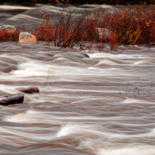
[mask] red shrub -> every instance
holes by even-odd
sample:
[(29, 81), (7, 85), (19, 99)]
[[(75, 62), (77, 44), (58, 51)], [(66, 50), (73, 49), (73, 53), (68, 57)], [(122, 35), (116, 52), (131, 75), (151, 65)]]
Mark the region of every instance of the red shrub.
[(0, 41), (18, 41), (19, 32), (18, 28), (15, 32), (8, 32), (4, 30), (2, 31), (0, 31)]
[(151, 26), (150, 31), (150, 37), (152, 41), (153, 44), (155, 44), (155, 24)]
[(81, 28), (82, 33), (81, 34), (81, 39), (84, 41), (91, 41), (91, 42), (93, 41), (98, 42), (99, 40), (99, 35), (97, 31), (97, 26), (98, 28), (97, 24), (98, 24), (96, 20), (97, 19), (95, 15), (94, 17), (89, 18), (85, 18), (83, 21), (83, 24)]
[(116, 48), (117, 47), (119, 43), (118, 42), (118, 36), (117, 32), (111, 32), (111, 36), (109, 42), (110, 45), (112, 50)]
[(38, 40), (43, 41), (53, 41), (55, 36), (54, 37), (55, 30), (56, 29), (52, 26), (48, 24), (43, 24), (35, 28), (32, 32), (32, 34), (34, 34), (36, 36)]
[[(47, 20), (40, 26), (35, 28), (32, 33), (37, 36), (38, 40), (45, 41), (54, 41), (55, 46), (66, 47), (73, 47), (74, 44), (81, 43), (84, 41), (90, 42), (90, 46), (95, 43), (100, 42), (102, 45), (105, 41), (110, 44), (112, 49), (115, 48), (119, 44), (133, 44), (154, 43), (155, 37), (155, 15), (154, 8), (149, 6), (131, 7), (130, 6), (127, 8), (121, 8), (117, 9), (112, 13), (105, 13), (104, 10), (95, 11), (93, 14), (82, 16), (77, 20), (76, 19), (73, 23), (72, 19), (73, 19), (71, 15), (59, 15), (57, 24), (53, 25)], [(104, 32), (100, 34), (97, 29), (99, 28), (104, 31), (105, 29), (109, 30), (110, 36), (106, 36)], [(51, 18), (46, 18), (50, 19), (51, 22)]]
[(74, 39), (74, 28), (71, 21), (71, 16), (67, 16), (65, 17), (61, 15), (60, 14), (58, 22), (55, 28), (55, 37), (54, 42), (56, 46), (67, 47), (72, 47), (73, 45), (72, 46)]
[(150, 39), (153, 44), (155, 44), (155, 14), (152, 19), (152, 21), (149, 32)]
[[(154, 8), (142, 6), (141, 7), (137, 7), (133, 8), (134, 7), (129, 7), (128, 9), (120, 8), (118, 12), (118, 10), (115, 10), (113, 14), (107, 14), (102, 16), (102, 18), (99, 23), (100, 27), (107, 28), (111, 31), (111, 34), (117, 34), (117, 42), (120, 44), (124, 44), (147, 43), (151, 43), (154, 35), (154, 28), (153, 24), (155, 20), (154, 19), (155, 13), (153, 10)], [(113, 43), (113, 37), (115, 36), (111, 36), (110, 40), (108, 40)], [(150, 38), (150, 32), (152, 33)], [(112, 38), (112, 41), (110, 41), (111, 40)]]

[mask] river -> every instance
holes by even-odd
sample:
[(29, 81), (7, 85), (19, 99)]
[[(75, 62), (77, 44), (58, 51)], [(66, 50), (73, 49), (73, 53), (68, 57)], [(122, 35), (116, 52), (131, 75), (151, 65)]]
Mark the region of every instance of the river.
[(101, 52), (94, 50), (89, 51), (87, 49), (79, 51), (75, 49), (62, 49), (51, 46), (41, 42), (33, 45), (26, 45), (13, 42), (1, 42), (0, 47), (0, 96), (8, 95), (12, 94), (19, 93), (18, 88), (33, 86), (39, 87), (40, 94), (25, 94), (24, 103), (15, 105), (5, 106), (0, 106), (0, 154), (10, 155), (14, 154), (31, 155), (37, 154), (38, 155), (94, 155), (155, 155), (155, 149), (155, 80), (155, 47), (139, 46), (122, 46), (118, 47), (117, 51), (112, 51), (107, 47)]

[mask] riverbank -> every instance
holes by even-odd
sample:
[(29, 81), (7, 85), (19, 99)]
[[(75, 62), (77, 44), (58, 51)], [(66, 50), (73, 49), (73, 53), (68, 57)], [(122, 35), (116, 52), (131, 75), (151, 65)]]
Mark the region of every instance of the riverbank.
[[(105, 5), (95, 5), (81, 6), (75, 9), (73, 6), (66, 7), (48, 6), (40, 5), (36, 7), (21, 7), (21, 9), (14, 7), (17, 13), (10, 17), (6, 20), (2, 20), (3, 24), (15, 24), (17, 31), (13, 33), (8, 33), (0, 29), (0, 41), (18, 41), (19, 32), (26, 31), (30, 32), (36, 36), (38, 41), (42, 41), (51, 42), (56, 46), (66, 48), (76, 46), (84, 46), (85, 43), (90, 45), (90, 49), (93, 45), (97, 44), (97, 48), (102, 50), (104, 48), (104, 44), (106, 43), (110, 44), (112, 49), (113, 49), (120, 45), (126, 45), (143, 44), (154, 45), (155, 41), (155, 21), (155, 14), (153, 5), (147, 6), (127, 6), (129, 7), (117, 6), (117, 7)], [(3, 13), (7, 12), (7, 8), (6, 11), (4, 8), (0, 10), (4, 12)]]
[[(155, 155), (155, 149), (155, 94), (155, 46), (151, 45), (149, 38), (145, 44), (139, 42), (146, 37), (140, 33), (146, 34), (145, 30), (150, 30), (153, 22), (147, 19), (152, 19), (152, 12), (148, 17), (140, 11), (136, 13), (136, 18), (131, 14), (123, 14), (128, 8), (124, 7), (122, 10), (114, 6), (108, 5), (84, 5), (79, 7), (71, 6), (66, 8), (62, 7), (47, 5), (39, 5), (35, 7), (0, 6), (0, 25), (14, 25), (17, 30), (12, 27), (6, 29), (4, 37), (5, 41), (0, 41), (0, 101), (2, 104), (0, 106), (0, 154), (10, 155), (14, 154), (31, 155), (97, 155)], [(32, 33), (37, 36), (38, 43), (29, 44), (19, 43), (17, 34), (15, 41), (9, 41), (7, 35), (11, 35), (14, 30), (18, 34), (22, 31), (27, 31)], [(117, 31), (127, 35), (127, 30), (133, 30), (130, 35), (136, 31), (131, 38), (131, 42), (135, 41), (135, 45), (131, 44), (130, 40), (120, 40), (121, 44), (109, 44), (110, 37), (119, 24), (123, 30)], [(70, 41), (69, 39), (75, 35), (73, 24), (77, 25), (79, 17), (85, 17), (83, 21), (85, 28), (81, 28), (80, 23), (79, 38), (84, 37), (84, 39), (79, 41), (77, 36)], [(109, 27), (99, 27), (100, 22), (94, 22), (97, 16), (97, 20), (104, 16), (107, 17), (103, 20), (111, 20), (106, 22), (101, 22), (101, 26), (104, 24)], [(101, 35), (108, 37), (106, 39), (101, 37), (102, 40), (93, 41), (94, 38), (98, 38), (102, 29)], [(74, 46), (64, 47), (64, 42)], [(147, 16), (151, 10), (146, 8)], [(90, 21), (87, 28), (86, 21)], [(114, 47), (110, 45), (116, 45), (117, 52)], [(105, 14), (96, 14), (100, 11)], [(148, 22), (146, 23), (141, 24), (143, 20)], [(61, 30), (57, 35), (56, 30)], [(101, 48), (96, 47), (101, 43)], [(133, 27), (136, 22), (138, 26)], [(117, 14), (119, 18), (114, 18)], [(122, 21), (122, 26), (118, 21)], [(116, 22), (116, 24), (107, 25)], [(149, 32), (146, 36), (151, 35)], [(0, 34), (4, 34), (3, 30)], [(50, 36), (54, 34), (54, 38)], [(117, 35), (113, 35), (113, 39)], [(48, 38), (52, 40), (44, 40)], [(92, 34), (87, 32), (93, 32)]]

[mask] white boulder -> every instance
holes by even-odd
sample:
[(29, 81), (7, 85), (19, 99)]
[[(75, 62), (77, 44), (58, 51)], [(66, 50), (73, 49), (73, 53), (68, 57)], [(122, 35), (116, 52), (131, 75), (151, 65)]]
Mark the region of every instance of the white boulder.
[(35, 36), (32, 34), (28, 32), (20, 32), (19, 37), (19, 43), (23, 43), (30, 44), (37, 43), (37, 39), (36, 36)]

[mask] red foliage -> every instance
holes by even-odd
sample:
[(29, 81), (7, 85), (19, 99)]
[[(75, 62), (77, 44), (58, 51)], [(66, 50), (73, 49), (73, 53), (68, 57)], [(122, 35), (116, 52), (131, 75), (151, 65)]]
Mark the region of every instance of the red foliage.
[(155, 24), (151, 26), (150, 31), (150, 37), (152, 41), (153, 44), (155, 44)]
[(15, 32), (8, 32), (4, 30), (0, 31), (0, 41), (4, 41), (2, 42), (7, 41), (18, 41), (19, 32), (18, 28)]
[(81, 28), (81, 40), (85, 41), (98, 42), (99, 40), (99, 35), (97, 31), (97, 24), (98, 24), (96, 20), (97, 18), (94, 16), (89, 18), (84, 18)]
[[(152, 6), (144, 6), (132, 7), (128, 6), (128, 8), (121, 8), (117, 9), (112, 13), (106, 13), (101, 8), (93, 13), (84, 15), (73, 21), (72, 15), (60, 15), (56, 24), (52, 24), (52, 20), (49, 14), (43, 15), (43, 24), (34, 28), (31, 33), (35, 35), (39, 41), (44, 41), (48, 41), (46, 42), (53, 41), (55, 46), (66, 47), (72, 47), (78, 43), (80, 44), (85, 41), (89, 42), (91, 47), (94, 43), (99, 43), (98, 46), (99, 49), (102, 49), (105, 42), (110, 44), (112, 49), (116, 48), (117, 45), (122, 44), (132, 44), (155, 43), (155, 8)], [(18, 40), (19, 30), (14, 33), (8, 33), (4, 31), (0, 31), (0, 41), (14, 41)], [(109, 36), (104, 32), (104, 30), (109, 30)], [(101, 34), (98, 30), (100, 29), (102, 31)]]
[[(59, 16), (58, 24), (52, 26), (47, 22), (40, 26), (36, 28), (33, 32), (34, 36), (35, 34), (39, 40), (48, 41), (54, 41), (55, 46), (68, 47), (72, 47), (76, 43), (80, 43), (84, 41), (90, 42), (90, 46), (95, 43), (100, 42), (102, 45), (105, 41), (110, 44), (112, 49), (115, 48), (119, 44), (133, 44), (154, 43), (155, 37), (155, 14), (153, 7), (145, 6), (138, 7), (130, 7), (126, 9), (122, 8), (114, 10), (114, 13), (104, 13), (104, 10), (100, 10), (96, 11), (90, 16), (82, 16), (79, 20), (75, 20), (73, 24), (71, 15), (64, 16), (62, 15)], [(103, 30), (108, 28), (110, 36), (109, 37), (104, 34), (98, 32), (98, 28)]]
[(43, 41), (53, 41), (55, 36), (54, 37), (55, 32), (55, 28), (48, 24), (43, 24), (35, 28), (32, 32), (32, 34), (34, 34), (36, 36), (38, 40)]
[(118, 34), (115, 32), (111, 32), (111, 36), (109, 42), (110, 45), (112, 50), (116, 48), (119, 43), (118, 42)]
[(155, 44), (155, 14), (154, 17), (151, 19), (153, 19), (150, 27), (149, 33), (150, 39), (153, 44)]

